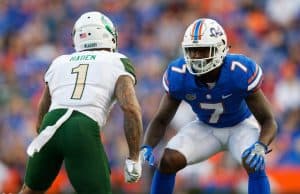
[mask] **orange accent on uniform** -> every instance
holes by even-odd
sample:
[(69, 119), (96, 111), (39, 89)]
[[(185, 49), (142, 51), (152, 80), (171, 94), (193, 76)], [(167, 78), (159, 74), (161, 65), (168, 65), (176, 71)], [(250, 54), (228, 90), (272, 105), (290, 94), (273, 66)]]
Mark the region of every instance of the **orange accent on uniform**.
[(198, 38), (200, 41), (202, 36), (201, 33), (202, 29), (204, 21), (205, 20), (203, 20), (200, 25), (200, 27), (198, 33)]
[(167, 78), (168, 76), (167, 72), (166, 72), (163, 77), (164, 80), (167, 85), (169, 86), (169, 82)]
[(257, 63), (256, 66), (255, 73), (248, 79), (248, 83), (251, 83), (256, 76), (258, 72), (258, 68), (259, 70)]
[(263, 78), (260, 78), (259, 82), (255, 88), (251, 90), (254, 92), (253, 93), (260, 89), (262, 84)]
[(194, 34), (195, 28), (197, 23), (196, 21), (193, 27), (191, 36), (193, 39), (194, 41), (195, 38), (193, 34)]

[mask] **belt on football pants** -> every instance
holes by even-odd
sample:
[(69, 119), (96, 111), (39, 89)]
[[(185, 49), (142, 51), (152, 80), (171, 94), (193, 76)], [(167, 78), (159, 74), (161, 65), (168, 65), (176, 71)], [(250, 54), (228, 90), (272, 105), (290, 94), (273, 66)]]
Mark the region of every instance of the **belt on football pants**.
[(58, 119), (54, 125), (48, 126), (31, 142), (27, 149), (27, 154), (32, 157), (35, 154), (33, 153), (39, 152), (44, 145), (48, 142), (55, 133), (60, 126), (70, 117), (73, 111), (73, 109), (68, 109), (65, 114)]

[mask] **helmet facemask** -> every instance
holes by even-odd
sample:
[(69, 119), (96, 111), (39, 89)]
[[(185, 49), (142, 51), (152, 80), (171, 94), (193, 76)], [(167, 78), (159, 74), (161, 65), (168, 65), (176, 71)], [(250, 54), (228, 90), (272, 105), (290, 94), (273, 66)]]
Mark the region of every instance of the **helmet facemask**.
[[(183, 48), (183, 52), (185, 57), (185, 60), (187, 64), (187, 68), (191, 74), (196, 75), (200, 75), (208, 72), (220, 66), (222, 63), (223, 56), (221, 52), (217, 46), (211, 46), (209, 47), (187, 47)], [(203, 55), (199, 57), (191, 55), (191, 52), (203, 52), (204, 49), (207, 49), (206, 54), (204, 50), (204, 55)]]

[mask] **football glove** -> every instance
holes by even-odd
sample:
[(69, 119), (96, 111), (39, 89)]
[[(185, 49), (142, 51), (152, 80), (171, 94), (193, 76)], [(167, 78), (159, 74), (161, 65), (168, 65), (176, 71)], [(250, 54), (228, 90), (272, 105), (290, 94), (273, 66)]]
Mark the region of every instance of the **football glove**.
[(272, 150), (268, 150), (268, 149), (267, 145), (266, 145), (261, 142), (258, 141), (244, 151), (242, 155), (242, 158), (245, 159), (246, 164), (248, 164), (250, 168), (254, 169), (255, 171), (264, 170), (265, 168), (265, 158), (264, 160), (265, 154), (266, 154), (270, 152)]
[(143, 145), (145, 146), (142, 146), (140, 153), (142, 157), (143, 162), (149, 162), (147, 163), (151, 166), (154, 166), (155, 159), (153, 153), (153, 149), (152, 147), (148, 145)]
[(125, 176), (125, 181), (130, 183), (135, 182), (136, 182), (140, 179), (142, 171), (142, 169), (141, 160), (139, 159), (138, 161), (134, 161), (130, 159), (126, 159), (125, 164), (124, 170)]

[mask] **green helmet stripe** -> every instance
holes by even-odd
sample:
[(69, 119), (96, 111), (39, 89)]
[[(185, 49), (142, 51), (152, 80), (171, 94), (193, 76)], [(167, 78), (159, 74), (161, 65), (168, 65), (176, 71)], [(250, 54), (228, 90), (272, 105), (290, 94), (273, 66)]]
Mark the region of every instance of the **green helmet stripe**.
[(103, 23), (106, 29), (115, 37), (116, 35), (115, 30), (113, 30), (113, 29), (109, 24), (103, 15), (101, 18), (101, 20)]

